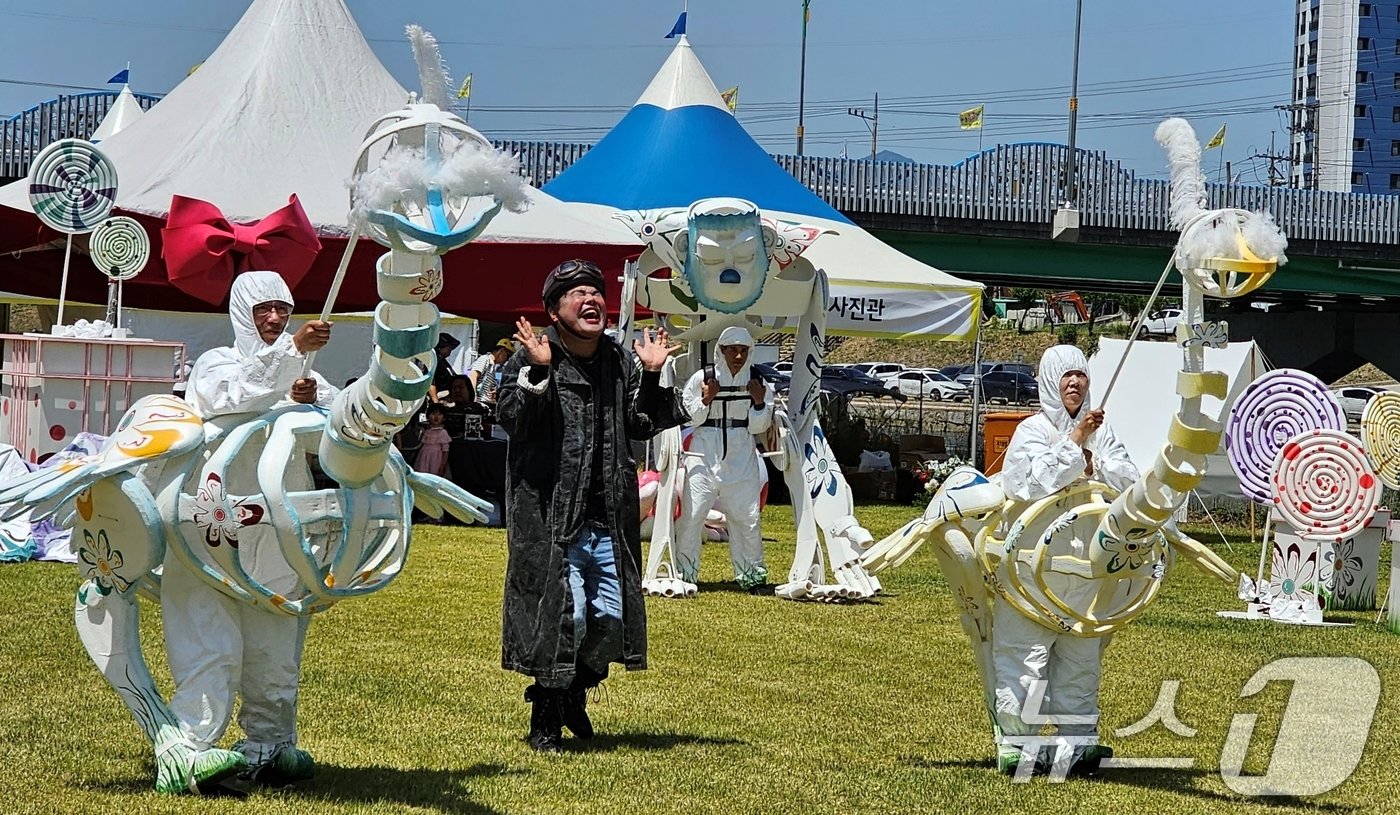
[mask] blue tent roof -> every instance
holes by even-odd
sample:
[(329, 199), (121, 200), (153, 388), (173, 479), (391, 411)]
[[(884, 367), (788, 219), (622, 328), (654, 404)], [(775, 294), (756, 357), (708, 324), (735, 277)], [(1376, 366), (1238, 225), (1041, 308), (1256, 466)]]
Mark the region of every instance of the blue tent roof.
[(564, 201), (601, 204), (629, 210), (687, 206), (699, 199), (711, 197), (737, 197), (750, 200), (763, 209), (850, 223), (848, 219), (785, 171), (751, 137), (728, 110), (715, 87), (683, 36), (670, 57), (635, 106), (599, 143), (543, 189)]

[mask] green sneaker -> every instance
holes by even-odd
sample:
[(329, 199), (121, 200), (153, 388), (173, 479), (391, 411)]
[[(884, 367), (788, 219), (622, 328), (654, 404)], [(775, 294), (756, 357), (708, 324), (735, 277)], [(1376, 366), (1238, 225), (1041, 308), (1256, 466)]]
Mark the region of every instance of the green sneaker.
[(283, 787), (313, 778), (315, 774), (315, 762), (309, 753), (289, 745), (277, 749), (269, 761), (252, 769), (251, 780), (256, 784), (273, 787)]
[(248, 768), (247, 758), (237, 751), (210, 748), (196, 753), (192, 758), (188, 781), (188, 789), (192, 794), (213, 794), (221, 782), (234, 778)]
[(997, 758), (997, 768), (999, 773), (1011, 777), (1015, 777), (1023, 759), (1023, 752), (1019, 749), (1013, 749), (1009, 750), (999, 750)]

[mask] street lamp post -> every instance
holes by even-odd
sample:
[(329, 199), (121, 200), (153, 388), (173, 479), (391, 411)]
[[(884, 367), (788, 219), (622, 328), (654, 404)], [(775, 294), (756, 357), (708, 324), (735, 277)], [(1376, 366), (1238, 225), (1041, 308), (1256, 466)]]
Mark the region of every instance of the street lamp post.
[(1076, 150), (1077, 112), (1078, 105), (1077, 90), (1079, 71), (1080, 43), (1082, 12), (1082, 0), (1076, 0), (1076, 18), (1074, 39), (1071, 93), (1069, 103), (1068, 153), (1065, 186), (1065, 202), (1071, 207), (1077, 204)]
[(805, 99), (805, 59), (810, 0), (803, 0), (802, 6), (803, 14), (800, 63), (799, 110), (798, 115), (796, 151), (797, 156), (803, 156)]
[(1077, 97), (1082, 11), (1082, 0), (1076, 0), (1075, 26), (1071, 91), (1069, 102), (1069, 129), (1067, 151), (1060, 206), (1055, 210), (1052, 227), (1052, 239), (1072, 242), (1077, 241), (1080, 222), (1080, 213), (1077, 207), (1076, 134), (1078, 101)]

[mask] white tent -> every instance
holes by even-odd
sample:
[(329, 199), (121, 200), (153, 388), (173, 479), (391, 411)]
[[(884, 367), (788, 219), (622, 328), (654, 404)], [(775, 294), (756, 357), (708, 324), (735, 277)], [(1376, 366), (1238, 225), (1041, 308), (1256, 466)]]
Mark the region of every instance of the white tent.
[[(828, 273), (831, 287), (827, 328), (828, 334), (971, 341), (976, 331), (982, 287), (915, 260), (884, 243), (850, 221), (778, 165), (735, 119), (684, 35), (632, 108), (597, 145), (545, 187), (563, 200), (595, 204), (598, 212), (684, 207), (706, 197), (737, 197), (753, 201), (770, 217), (828, 228), (836, 233), (817, 240), (802, 256)], [(653, 253), (642, 257), (644, 272), (661, 265)]]
[[(255, 0), (212, 55), (149, 111), (104, 140), (100, 148), (115, 164), (119, 177), (117, 211), (163, 217), (174, 193), (215, 203), (227, 218), (238, 221), (261, 218), (280, 208), (295, 194), (326, 245), (324, 263), (333, 267), (340, 250), (327, 239), (345, 235), (349, 203), (347, 184), (362, 139), (377, 117), (402, 107), (410, 95), (377, 59), (342, 0)], [(641, 249), (637, 237), (617, 221), (533, 190), (530, 209), (523, 213), (502, 212), (478, 240), (482, 253), (502, 244), (560, 248), (534, 252), (516, 266), (542, 265), (539, 278), (556, 262), (592, 247), (612, 247), (592, 254), (612, 262)], [(0, 220), (32, 219), (25, 179), (0, 188)], [(32, 240), (36, 230), (27, 223), (0, 223), (0, 232)], [(498, 268), (508, 268), (518, 255), (495, 255)], [(32, 248), (27, 245), (2, 245), (5, 252)], [(140, 286), (128, 289), (142, 306)], [(132, 282), (150, 284), (151, 271)]]
[[(1182, 351), (1174, 342), (1135, 342), (1107, 403), (1102, 404), (1106, 417), (1140, 471), (1148, 471), (1166, 441), (1171, 420), (1181, 403), (1176, 393), (1176, 371), (1180, 370)], [(1225, 373), (1229, 379), (1228, 397), (1223, 403), (1208, 396), (1203, 399), (1203, 413), (1212, 418), (1226, 417), (1234, 400), (1247, 385), (1270, 368), (1262, 353), (1253, 341), (1231, 342), (1225, 349), (1206, 349), (1205, 369)], [(1105, 391), (1128, 344), (1127, 340), (1100, 338), (1098, 352), (1089, 360), (1091, 391), (1097, 401)], [(1208, 459), (1208, 476), (1196, 490), (1200, 495), (1244, 498), (1224, 453), (1223, 448)]]
[(130, 89), (129, 85), (124, 85), (117, 98), (97, 128), (88, 139), (95, 144), (104, 141), (132, 124), (144, 115), (144, 111)]
[[(173, 192), (214, 202), (227, 217), (237, 220), (260, 218), (281, 207), (294, 192), (312, 223), (327, 231), (344, 231), (348, 208), (347, 182), (364, 133), (379, 116), (403, 106), (409, 94), (381, 64), (341, 0), (255, 0), (212, 55), (152, 109), (103, 142), (102, 149), (116, 164), (120, 180), (117, 208), (151, 214), (166, 213)], [(618, 242), (640, 245), (630, 231), (610, 218), (592, 216), (536, 191), (531, 209), (522, 214), (504, 212), (489, 225), (483, 241)], [(26, 181), (0, 188), (0, 205), (29, 210)]]

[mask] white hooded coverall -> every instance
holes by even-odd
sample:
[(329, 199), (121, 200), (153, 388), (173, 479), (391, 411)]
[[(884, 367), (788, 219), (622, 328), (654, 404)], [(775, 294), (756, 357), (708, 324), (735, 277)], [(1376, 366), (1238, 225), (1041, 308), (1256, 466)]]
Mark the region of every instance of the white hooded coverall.
[[(1046, 681), (1045, 703), (1039, 712), (1042, 716), (1066, 715), (1092, 718), (1092, 723), (1059, 723), (1056, 729), (1061, 736), (1072, 736), (1080, 746), (1096, 742), (1101, 656), (1110, 638), (1084, 638), (1052, 630), (1020, 613), (1007, 602), (994, 603), (993, 656), (996, 675), (997, 720), (1005, 736), (1022, 736), (1038, 733), (1042, 725), (1025, 723), (1020, 716), (1033, 681)], [(1042, 357), (1038, 377), (1041, 411), (1020, 423), (1007, 448), (1002, 484), (1007, 496), (1019, 504), (1005, 515), (1010, 523), (1035, 501), (1058, 492), (1086, 478), (1085, 449), (1093, 455), (1094, 478), (1121, 491), (1131, 485), (1139, 475), (1126, 450), (1105, 421), (1081, 447), (1068, 437), (1083, 413), (1093, 408), (1088, 388), (1077, 414), (1070, 415), (1061, 401), (1059, 385), (1066, 371), (1088, 372), (1087, 360), (1077, 347), (1064, 345), (1049, 348)], [(1079, 593), (1092, 595), (1092, 586)]]
[[(307, 619), (277, 615), (229, 598), (191, 571), (172, 553), (164, 559), (161, 598), (167, 656), (176, 688), (170, 706), (187, 738), (201, 751), (220, 740), (230, 720), (235, 694), (241, 691), (243, 703), (238, 719), (246, 738), (238, 747), (254, 766), (269, 760), (278, 747), (296, 744), (295, 724), (297, 685)], [(293, 304), (291, 292), (278, 274), (264, 271), (241, 274), (232, 285), (229, 309), (236, 345), (213, 349), (199, 356), (190, 377), (187, 398), (207, 421), (229, 414), (259, 414), (290, 402), (289, 391), (301, 374), (305, 359), (285, 332), (270, 346), (261, 339), (253, 321), (252, 307), (272, 300)], [(280, 553), (271, 530), (245, 526), (239, 533), (239, 556), (246, 572), (273, 590), (287, 592), (298, 584), (295, 576)], [(230, 495), (256, 492), (256, 448), (250, 444), (224, 477)], [(286, 470), (288, 489), (310, 489), (309, 474), (305, 467), (292, 466)], [(314, 373), (318, 386), (317, 406), (328, 407), (336, 390)]]
[(724, 330), (715, 344), (713, 372), (721, 390), (707, 407), (700, 398), (707, 371), (699, 370), (686, 382), (683, 397), (693, 431), (688, 452), (683, 457), (686, 476), (682, 500), (682, 512), (673, 549), (682, 580), (697, 582), (705, 521), (710, 509), (718, 505), (727, 518), (731, 560), (736, 581), (746, 589), (768, 582), (760, 530), (760, 492), (763, 484), (762, 463), (755, 445), (755, 437), (765, 434), (772, 424), (773, 392), (765, 385), (764, 408), (756, 408), (748, 391), (752, 365), (748, 359), (737, 373), (732, 373), (720, 349), (727, 344), (752, 347), (753, 341), (746, 328), (732, 326)]

